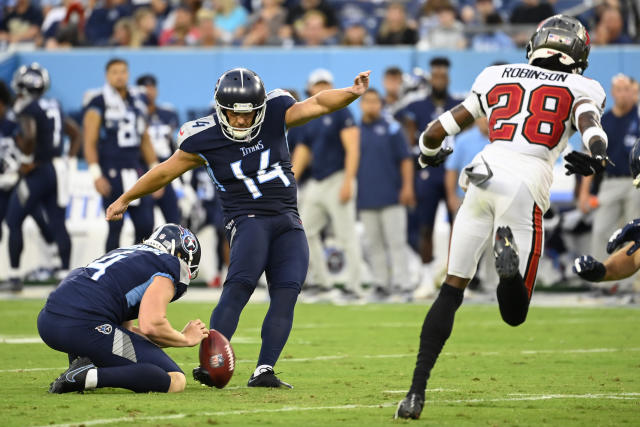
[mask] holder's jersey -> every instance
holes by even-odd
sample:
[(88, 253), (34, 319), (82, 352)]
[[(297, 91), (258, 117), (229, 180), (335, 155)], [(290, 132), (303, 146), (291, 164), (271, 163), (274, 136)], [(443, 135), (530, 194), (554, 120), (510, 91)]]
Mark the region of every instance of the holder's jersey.
[(602, 111), (606, 97), (604, 90), (598, 82), (580, 75), (553, 71), (526, 64), (508, 64), (489, 67), (482, 71), (473, 84), (472, 91), (478, 98), (485, 114), (489, 120), (489, 138), (491, 142), (480, 153), (491, 167), (500, 167), (508, 170), (526, 183), (538, 205), (545, 211), (548, 207), (554, 164), (566, 147), (568, 139), (577, 129), (573, 119), (573, 109), (576, 103), (585, 98), (593, 101)]
[(19, 99), (14, 106), (15, 113), (19, 116), (29, 116), (35, 121), (36, 129), (36, 140), (34, 152), (34, 161), (37, 163), (44, 163), (49, 162), (55, 157), (63, 156), (63, 115), (61, 107), (58, 101), (54, 99), (44, 98), (33, 98), (31, 99)]
[(49, 296), (46, 305), (47, 311), (73, 318), (89, 320), (108, 320), (117, 324), (137, 318), (141, 300), (146, 290), (157, 275), (169, 278), (174, 284), (175, 290), (174, 301), (181, 297), (186, 291), (190, 278), (188, 267), (176, 257), (146, 245), (141, 244), (113, 250), (84, 267), (73, 270)]
[(176, 112), (171, 106), (157, 106), (154, 112), (149, 115), (149, 123), (148, 132), (155, 152), (160, 162), (167, 160), (173, 153), (175, 149), (174, 141), (174, 133), (179, 125), (178, 117)]
[(85, 95), (84, 104), (84, 111), (91, 109), (97, 110), (101, 117), (98, 145), (99, 163), (103, 171), (109, 168), (119, 169), (130, 168), (137, 168), (142, 165), (140, 149), (143, 134), (146, 128), (146, 105), (141, 95), (134, 91), (129, 90), (123, 104), (106, 102), (102, 89), (88, 91)]
[(178, 135), (178, 145), (181, 150), (198, 155), (206, 161), (206, 167), (210, 177), (215, 183), (219, 193), (226, 221), (245, 214), (262, 215), (277, 215), (288, 212), (297, 213), (297, 193), (296, 184), (291, 168), (291, 160), (286, 135), (285, 113), (296, 101), (288, 92), (281, 90), (270, 91), (267, 97), (265, 118), (258, 135), (249, 142), (243, 143), (230, 140), (223, 134), (216, 113), (187, 123), (182, 126)]

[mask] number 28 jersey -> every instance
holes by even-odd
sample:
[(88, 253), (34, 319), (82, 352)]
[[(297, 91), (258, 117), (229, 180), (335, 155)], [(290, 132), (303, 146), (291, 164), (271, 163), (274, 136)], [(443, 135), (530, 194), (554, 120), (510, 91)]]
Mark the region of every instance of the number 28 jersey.
[(602, 87), (598, 82), (579, 75), (553, 71), (526, 64), (507, 64), (486, 68), (475, 80), (472, 91), (478, 98), (488, 121), (490, 144), (485, 147), (481, 153), (490, 166), (507, 169), (526, 183), (538, 205), (545, 211), (549, 205), (549, 196), (553, 175), (553, 165), (566, 147), (568, 139), (577, 131), (577, 124), (573, 122), (573, 109), (577, 102), (584, 99), (592, 100), (602, 111), (606, 96)]
[(290, 212), (297, 213), (297, 193), (296, 184), (291, 168), (290, 154), (286, 137), (285, 113), (296, 101), (284, 90), (275, 90), (268, 93), (264, 122), (258, 135), (249, 142), (236, 142), (229, 139), (223, 134), (216, 113), (184, 124), (178, 134), (178, 145), (181, 150), (198, 155), (204, 160), (210, 178), (215, 182), (222, 205), (226, 222), (240, 215), (263, 215), (270, 216)]

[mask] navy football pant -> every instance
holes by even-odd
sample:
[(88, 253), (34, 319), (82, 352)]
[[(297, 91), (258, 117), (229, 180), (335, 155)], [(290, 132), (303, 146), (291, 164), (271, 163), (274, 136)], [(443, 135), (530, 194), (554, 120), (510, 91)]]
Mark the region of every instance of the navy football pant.
[(180, 215), (177, 198), (175, 191), (172, 185), (168, 184), (164, 189), (164, 195), (159, 199), (155, 200), (155, 204), (159, 207), (165, 219), (166, 223), (180, 224)]
[[(30, 214), (36, 223), (43, 237), (47, 244), (54, 243), (55, 239), (53, 234), (45, 218), (44, 208), (41, 205)], [(0, 191), (0, 240), (2, 240), (2, 227), (1, 225), (5, 218), (9, 204), (9, 200), (12, 192), (11, 190), (8, 191)]]
[(57, 205), (57, 177), (52, 163), (46, 163), (39, 166), (20, 180), (13, 190), (9, 200), (9, 204), (6, 217), (6, 222), (10, 230), (9, 235), (9, 243), (10, 263), (12, 268), (18, 268), (23, 247), (22, 223), (27, 215), (38, 217), (43, 207), (48, 219), (39, 219), (39, 227), (48, 229), (57, 243), (63, 269), (68, 270), (70, 261), (71, 243), (65, 224), (66, 209)]
[[(150, 236), (154, 227), (153, 209), (154, 203), (151, 196), (146, 196), (139, 199), (139, 204), (135, 206), (129, 206), (127, 211), (133, 223), (135, 232), (135, 244), (140, 243), (146, 238)], [(114, 169), (110, 169), (106, 175), (111, 187), (111, 196), (102, 198), (103, 206), (105, 210), (123, 193), (123, 186), (119, 169), (115, 177), (111, 177), (110, 172)], [(108, 233), (106, 245), (106, 252), (116, 249), (120, 246), (120, 236), (123, 225), (123, 221), (108, 221)]]
[(219, 331), (230, 340), (236, 330), (241, 312), (252, 294), (262, 273), (266, 272), (269, 289), (270, 305), (262, 326), (262, 346), (257, 365), (269, 365), (274, 366), (288, 338), (293, 323), (294, 307), (308, 268), (309, 256), (307, 240), (299, 218), (296, 214), (291, 213), (268, 217), (242, 216), (230, 222), (227, 228), (227, 237), (231, 243), (230, 266), (221, 297), (211, 316), (210, 327)]
[(88, 357), (98, 369), (98, 387), (112, 387), (125, 388), (138, 392), (146, 392), (150, 391), (167, 392), (171, 383), (171, 379), (167, 372), (183, 372), (176, 363), (162, 350), (150, 341), (107, 320), (82, 320), (51, 313), (45, 307), (39, 314), (37, 324), (39, 333), (43, 341), (51, 348), (68, 354), (70, 361), (79, 356)]

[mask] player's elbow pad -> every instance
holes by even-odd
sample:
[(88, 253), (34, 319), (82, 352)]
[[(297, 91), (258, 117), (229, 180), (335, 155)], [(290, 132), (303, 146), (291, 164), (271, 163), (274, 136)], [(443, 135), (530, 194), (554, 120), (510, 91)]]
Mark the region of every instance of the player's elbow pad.
[(480, 102), (478, 95), (474, 93), (472, 93), (462, 102), (462, 106), (472, 115), (475, 120), (484, 115), (484, 111)]

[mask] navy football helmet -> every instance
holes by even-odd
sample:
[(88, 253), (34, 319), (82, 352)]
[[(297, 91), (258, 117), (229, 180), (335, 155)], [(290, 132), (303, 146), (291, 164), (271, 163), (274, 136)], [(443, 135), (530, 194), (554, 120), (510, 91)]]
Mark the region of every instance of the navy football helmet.
[(640, 188), (640, 138), (636, 140), (636, 141), (629, 155), (629, 166), (632, 178), (633, 178), (633, 183), (636, 188)]
[[(231, 140), (238, 142), (247, 142), (257, 136), (265, 117), (266, 107), (266, 92), (261, 78), (254, 72), (245, 68), (235, 68), (224, 73), (217, 81), (214, 96), (216, 113), (224, 135)], [(231, 127), (225, 111), (232, 111), (236, 113), (248, 113), (257, 111), (252, 124), (246, 128)]]
[(526, 49), (526, 56), (530, 64), (544, 66), (544, 61), (557, 56), (559, 63), (560, 71), (582, 74), (588, 65), (588, 57), (590, 50), (590, 37), (585, 27), (575, 18), (565, 15), (558, 14), (548, 18), (541, 22), (529, 42)]
[(18, 68), (14, 74), (11, 85), (14, 92), (18, 95), (25, 95), (38, 97), (44, 94), (50, 87), (50, 79), (48, 71), (38, 63), (34, 62), (28, 66), (24, 65)]
[(190, 279), (195, 279), (199, 271), (199, 264), (201, 256), (201, 248), (197, 237), (188, 229), (179, 225), (170, 223), (157, 227), (150, 237), (142, 242), (147, 245), (177, 257), (182, 262), (186, 264), (190, 273)]

